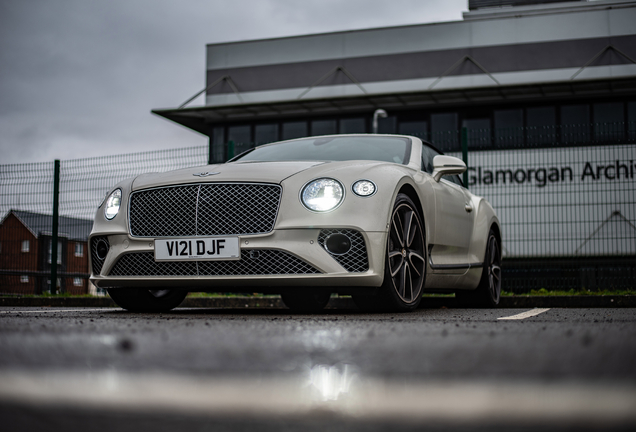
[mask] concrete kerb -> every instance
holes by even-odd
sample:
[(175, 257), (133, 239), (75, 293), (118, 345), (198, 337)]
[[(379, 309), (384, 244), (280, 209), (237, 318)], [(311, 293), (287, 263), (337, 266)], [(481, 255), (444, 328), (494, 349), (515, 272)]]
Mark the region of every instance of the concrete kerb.
[[(636, 307), (636, 296), (521, 296), (501, 297), (500, 308), (631, 308)], [(0, 307), (116, 307), (115, 303), (108, 297), (0, 297)], [(238, 309), (245, 308), (258, 309), (286, 309), (280, 298), (276, 297), (246, 297), (188, 297), (179, 307), (200, 308), (219, 308)], [(424, 297), (419, 308), (454, 308), (459, 307), (453, 297)], [(331, 309), (357, 309), (351, 298), (332, 298), (326, 308)]]

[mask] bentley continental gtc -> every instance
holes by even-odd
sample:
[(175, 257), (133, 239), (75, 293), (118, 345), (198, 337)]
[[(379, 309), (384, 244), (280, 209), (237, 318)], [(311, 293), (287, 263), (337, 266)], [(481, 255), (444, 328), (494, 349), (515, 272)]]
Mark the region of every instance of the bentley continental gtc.
[(90, 240), (91, 282), (107, 291), (118, 306), (131, 311), (166, 311), (178, 306), (189, 292), (238, 292), (280, 294), (287, 307), (305, 312), (323, 309), (333, 293), (351, 295), (355, 303), (363, 310), (411, 311), (421, 303), (423, 293), (453, 293), (465, 304), (490, 307), (498, 305), (501, 287), (501, 228), (494, 210), (486, 200), (467, 191), (458, 175), (467, 170), (463, 160), (443, 154), (416, 137), (389, 135), (333, 135), (290, 140), (263, 145), (244, 152), (226, 163), (141, 175), (115, 184), (97, 210)]

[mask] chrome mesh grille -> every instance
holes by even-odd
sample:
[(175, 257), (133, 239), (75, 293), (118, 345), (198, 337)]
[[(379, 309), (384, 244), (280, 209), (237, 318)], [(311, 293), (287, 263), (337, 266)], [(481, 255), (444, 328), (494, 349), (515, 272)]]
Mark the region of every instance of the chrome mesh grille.
[(281, 192), (281, 187), (273, 185), (249, 184), (206, 184), (201, 186), (198, 211), (197, 235), (228, 235), (266, 233), (273, 229), (278, 208)]
[(103, 266), (105, 259), (100, 259), (97, 254), (97, 245), (100, 240), (105, 242), (110, 249), (110, 245), (107, 236), (103, 236), (101, 237), (95, 237), (91, 239), (91, 256), (92, 270), (94, 275), (99, 275)]
[(196, 208), (199, 185), (193, 186), (179, 186), (136, 192), (131, 195), (130, 210), (130, 228), (132, 236), (151, 237), (178, 236), (196, 236)]
[(351, 249), (345, 254), (339, 255), (333, 254), (326, 250), (333, 258), (349, 272), (366, 272), (369, 268), (366, 246), (364, 239), (361, 233), (355, 230), (347, 229), (325, 229), (320, 231), (318, 238), (318, 244), (324, 248), (326, 238), (332, 234), (342, 234), (348, 237), (351, 242)]
[(272, 231), (275, 221), (281, 195), (281, 187), (276, 185), (241, 183), (214, 183), (197, 185), (177, 186), (134, 192), (131, 196), (130, 209), (130, 235), (142, 237), (161, 237), (258, 234)]
[(312, 274), (321, 273), (316, 268), (296, 257), (286, 252), (277, 250), (241, 250), (241, 260), (231, 261), (195, 261), (155, 262), (153, 252), (132, 253), (124, 255), (119, 259), (108, 275), (112, 276), (216, 276), (249, 275), (275, 275), (298, 274)]

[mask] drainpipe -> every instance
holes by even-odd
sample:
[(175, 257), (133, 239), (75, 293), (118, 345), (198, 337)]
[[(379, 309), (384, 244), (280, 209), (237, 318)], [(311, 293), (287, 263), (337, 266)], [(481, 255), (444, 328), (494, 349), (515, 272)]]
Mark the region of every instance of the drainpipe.
[(387, 117), (387, 113), (385, 110), (381, 109), (376, 109), (373, 116), (373, 134), (377, 134), (378, 132), (378, 118), (385, 118)]

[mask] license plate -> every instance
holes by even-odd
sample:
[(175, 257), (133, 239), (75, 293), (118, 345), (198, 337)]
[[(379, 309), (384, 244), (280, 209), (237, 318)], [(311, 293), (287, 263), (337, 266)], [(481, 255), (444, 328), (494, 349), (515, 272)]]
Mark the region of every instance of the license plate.
[(167, 239), (155, 240), (154, 245), (155, 261), (193, 261), (216, 260), (240, 260), (239, 237), (209, 237), (207, 238)]

